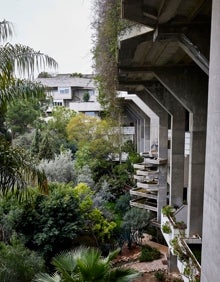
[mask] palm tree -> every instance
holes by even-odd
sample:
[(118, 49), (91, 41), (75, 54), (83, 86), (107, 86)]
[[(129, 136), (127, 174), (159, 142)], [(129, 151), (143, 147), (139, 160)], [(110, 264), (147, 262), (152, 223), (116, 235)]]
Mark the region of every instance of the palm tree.
[[(24, 151), (10, 147), (10, 135), (5, 125), (5, 117), (7, 110), (7, 106), (9, 103), (16, 102), (17, 99), (23, 98), (27, 99), (31, 97), (40, 98), (44, 96), (44, 87), (38, 83), (32, 81), (34, 70), (44, 66), (53, 67), (57, 67), (56, 61), (52, 58), (40, 52), (36, 52), (32, 48), (18, 44), (13, 45), (5, 41), (13, 35), (13, 27), (11, 23), (5, 20), (0, 22), (0, 146), (0, 191), (4, 194), (10, 190), (18, 192), (25, 190), (29, 181), (37, 180), (43, 190), (47, 188), (46, 179), (43, 173), (36, 169), (29, 157)], [(20, 78), (16, 78), (15, 73), (18, 73), (20, 77), (26, 77), (29, 79)]]
[(119, 249), (115, 251), (109, 253), (108, 257), (104, 258), (101, 255), (101, 251), (95, 248), (89, 248), (81, 247), (76, 250), (60, 254), (53, 259), (52, 262), (56, 269), (56, 272), (51, 276), (47, 274), (41, 273), (37, 275), (34, 281), (37, 282), (78, 282), (116, 282), (126, 282), (131, 281), (140, 274), (136, 271), (131, 269), (118, 267), (113, 267), (112, 261), (118, 254), (120, 250)]

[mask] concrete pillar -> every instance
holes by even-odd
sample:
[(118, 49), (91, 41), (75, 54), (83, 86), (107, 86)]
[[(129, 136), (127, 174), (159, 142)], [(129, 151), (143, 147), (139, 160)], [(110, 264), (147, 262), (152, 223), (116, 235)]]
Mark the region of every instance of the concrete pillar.
[(170, 183), (169, 200), (169, 204), (173, 206), (181, 206), (183, 202), (184, 173), (184, 156), (185, 134), (185, 110), (176, 98), (163, 87), (158, 84), (153, 87), (149, 86), (145, 83), (145, 87), (149, 94), (170, 114), (171, 118), (171, 131), (172, 135), (171, 138), (171, 143), (170, 166)]
[[(140, 110), (144, 112), (144, 114), (148, 116), (150, 120), (150, 147), (145, 151), (149, 151), (151, 146), (156, 142), (158, 141), (159, 127), (159, 118), (151, 108), (145, 103), (135, 94), (129, 94), (125, 96), (124, 95), (124, 99), (133, 101), (133, 102)], [(149, 145), (148, 141), (146, 144), (148, 143)]]
[(149, 151), (150, 145), (150, 118), (144, 113), (142, 109), (141, 109), (135, 104), (133, 100), (129, 101), (131, 100), (127, 99), (129, 104), (129, 108), (135, 116), (138, 121), (139, 125), (138, 127), (139, 131), (138, 132), (139, 144), (137, 152), (144, 152)]
[(212, 5), (211, 41), (210, 58), (209, 87), (207, 128), (206, 151), (205, 180), (204, 203), (203, 229), (202, 244), (202, 269), (201, 282), (219, 281), (220, 273), (220, 246), (219, 242), (220, 234), (220, 217), (219, 219), (220, 211), (220, 146), (219, 142), (220, 136), (220, 63), (220, 39), (219, 35), (220, 25), (220, 0), (213, 0)]
[(202, 233), (203, 198), (204, 188), (205, 149), (206, 133), (207, 96), (208, 78), (201, 70), (196, 67), (189, 68), (166, 70), (166, 72), (158, 71), (155, 74), (158, 79), (170, 93), (172, 93), (175, 97), (190, 113), (190, 123), (191, 145), (191, 152), (189, 162), (189, 172), (188, 195), (188, 209), (187, 232), (188, 236)]
[(144, 152), (149, 149), (150, 145), (150, 120), (148, 116), (139, 108), (131, 101), (128, 100), (126, 103), (126, 112), (127, 114), (135, 125), (135, 141), (134, 143), (136, 147), (137, 153)]
[(168, 140), (168, 113), (153, 99), (149, 93), (145, 91), (145, 92), (135, 94), (139, 97), (139, 98), (150, 107), (152, 111), (156, 113), (156, 114), (159, 118), (159, 127), (158, 146), (158, 156), (161, 158), (167, 158), (168, 156), (168, 146), (167, 148)]
[(168, 252), (168, 268), (170, 273), (176, 272), (177, 274), (179, 271), (177, 267), (177, 256), (172, 254), (170, 247), (168, 250), (169, 254)]

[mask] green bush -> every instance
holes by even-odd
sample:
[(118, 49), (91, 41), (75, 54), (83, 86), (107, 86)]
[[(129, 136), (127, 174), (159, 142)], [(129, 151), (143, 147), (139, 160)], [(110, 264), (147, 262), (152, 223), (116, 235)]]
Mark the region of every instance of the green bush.
[(171, 233), (171, 229), (168, 222), (166, 222), (166, 223), (162, 225), (162, 231), (165, 233), (170, 234)]
[(22, 242), (15, 237), (13, 237), (10, 244), (6, 244), (2, 242), (0, 244), (0, 281), (15, 282), (30, 282), (38, 272), (44, 271), (44, 260), (35, 252), (31, 251), (24, 246)]
[(161, 257), (161, 253), (155, 248), (153, 248), (149, 246), (143, 246), (141, 252), (141, 256), (140, 254), (139, 261), (142, 262), (147, 262), (155, 260), (160, 258)]
[(157, 271), (156, 271), (154, 275), (156, 277), (154, 278), (158, 278), (156, 279), (160, 281), (165, 281), (166, 280), (166, 276), (164, 271), (159, 270)]

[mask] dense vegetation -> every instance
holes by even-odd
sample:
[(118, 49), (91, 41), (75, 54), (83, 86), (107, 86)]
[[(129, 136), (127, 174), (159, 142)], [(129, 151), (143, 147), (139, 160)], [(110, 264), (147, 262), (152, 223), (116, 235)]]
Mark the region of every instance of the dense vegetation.
[[(140, 156), (136, 154), (134, 146), (131, 142), (124, 143), (120, 132), (111, 130), (120, 125), (118, 115), (119, 111), (116, 98), (117, 46), (117, 37), (123, 28), (123, 24), (119, 19), (120, 5), (118, 0), (104, 1), (95, 0), (97, 18), (94, 22), (97, 28), (97, 39), (94, 53), (96, 61), (97, 77), (100, 93), (100, 100), (110, 114), (101, 120), (78, 114), (62, 107), (55, 108), (49, 121), (44, 121), (46, 104), (44, 87), (29, 80), (15, 79), (14, 74), (16, 64), (21, 73), (32, 74), (37, 61), (37, 66), (43, 63), (53, 67), (57, 65), (53, 59), (28, 47), (7, 44), (0, 47), (0, 173), (0, 241), (0, 281), (31, 281), (37, 272), (52, 271), (51, 259), (59, 253), (68, 250), (81, 246), (94, 247), (98, 250), (96, 254), (99, 261), (101, 255), (108, 256), (109, 252), (122, 246), (124, 242), (128, 242), (129, 247), (133, 241), (140, 242), (142, 232), (146, 229), (150, 215), (147, 211), (139, 212), (135, 209), (130, 209), (128, 187), (133, 185), (133, 163), (141, 160)], [(6, 40), (12, 32), (10, 23), (5, 21), (0, 23), (0, 40)], [(125, 163), (121, 161), (121, 152), (125, 152), (129, 155)], [(127, 271), (128, 279), (115, 281), (129, 281), (133, 273)], [(45, 279), (35, 281), (52, 281), (48, 273)], [(62, 276), (60, 272), (53, 275), (57, 279)], [(119, 161), (115, 161), (115, 156), (119, 157)], [(108, 274), (115, 275), (111, 270)], [(117, 269), (115, 274), (120, 274)]]

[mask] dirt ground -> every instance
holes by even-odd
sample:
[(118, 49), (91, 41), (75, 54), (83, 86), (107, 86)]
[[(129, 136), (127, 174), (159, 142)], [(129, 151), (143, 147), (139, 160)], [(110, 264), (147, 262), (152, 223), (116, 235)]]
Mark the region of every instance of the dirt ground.
[(137, 270), (141, 273), (140, 277), (134, 280), (134, 282), (158, 282), (159, 280), (155, 278), (155, 273), (159, 270), (164, 271), (166, 274), (166, 282), (177, 281), (182, 281), (180, 280), (176, 280), (181, 278), (179, 274), (180, 273), (170, 273), (168, 276), (167, 255), (168, 250), (166, 246), (162, 245), (161, 245), (150, 240), (152, 238), (146, 234), (143, 241), (143, 245), (150, 245), (150, 246), (158, 249), (161, 253), (162, 254), (160, 259), (152, 261), (153, 262), (139, 262), (138, 258), (140, 255), (141, 251), (141, 247), (136, 245), (133, 245), (129, 250), (126, 245), (122, 248), (122, 251), (120, 255), (117, 259), (117, 264), (123, 265), (123, 267), (127, 267), (132, 268)]

